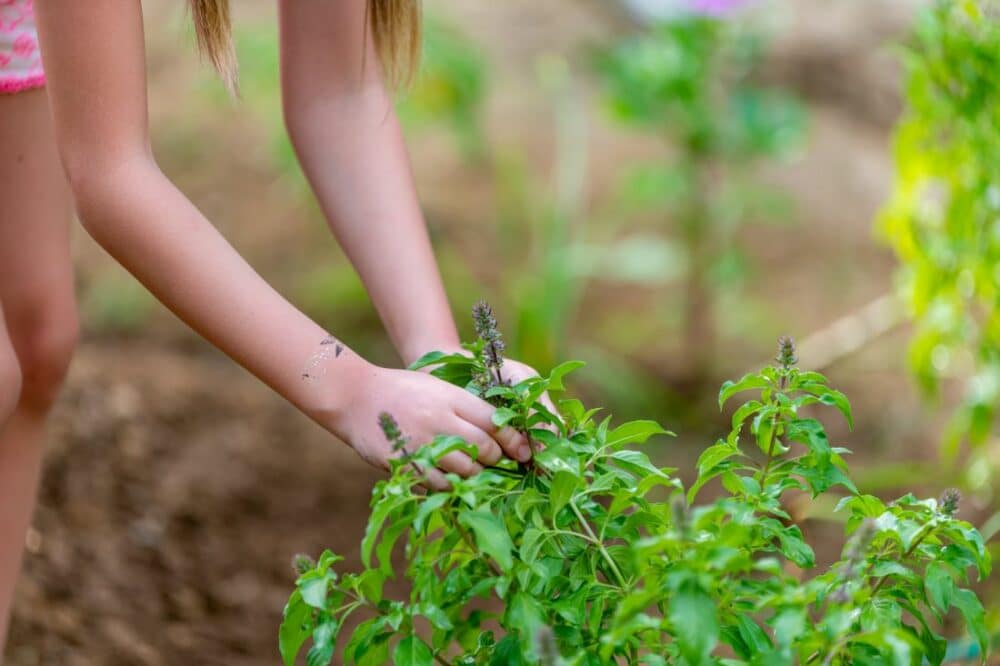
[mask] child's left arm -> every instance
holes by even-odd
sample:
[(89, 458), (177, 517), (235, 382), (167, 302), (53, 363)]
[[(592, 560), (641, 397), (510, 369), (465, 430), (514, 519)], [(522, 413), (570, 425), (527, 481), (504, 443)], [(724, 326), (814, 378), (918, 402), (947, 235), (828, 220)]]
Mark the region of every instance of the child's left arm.
[(404, 143), (391, 98), (384, 86), (372, 35), (366, 26), (366, 0), (284, 0), (280, 1), (281, 75), (285, 121), (296, 153), (333, 232), (360, 275), (400, 355), (408, 365), (429, 350), (458, 348), (459, 340), (417, 199)]

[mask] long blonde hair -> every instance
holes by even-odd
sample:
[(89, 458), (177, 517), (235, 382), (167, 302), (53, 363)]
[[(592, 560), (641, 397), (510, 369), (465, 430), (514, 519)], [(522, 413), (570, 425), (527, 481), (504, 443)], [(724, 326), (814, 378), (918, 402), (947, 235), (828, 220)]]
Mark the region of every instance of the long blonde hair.
[[(368, 0), (366, 12), (378, 55), (386, 77), (392, 86), (401, 86), (410, 82), (418, 65), (421, 48), (421, 21), (420, 0)], [(238, 87), (238, 66), (232, 39), (229, 0), (189, 0), (199, 48), (218, 72), (229, 89), (235, 93)]]

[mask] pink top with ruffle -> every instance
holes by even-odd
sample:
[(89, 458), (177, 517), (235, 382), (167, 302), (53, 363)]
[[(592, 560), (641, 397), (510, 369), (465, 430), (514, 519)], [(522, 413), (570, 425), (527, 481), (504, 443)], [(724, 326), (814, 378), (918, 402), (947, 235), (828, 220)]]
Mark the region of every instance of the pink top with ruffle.
[(33, 0), (0, 0), (0, 93), (13, 93), (42, 86), (46, 83), (40, 55), (33, 11)]

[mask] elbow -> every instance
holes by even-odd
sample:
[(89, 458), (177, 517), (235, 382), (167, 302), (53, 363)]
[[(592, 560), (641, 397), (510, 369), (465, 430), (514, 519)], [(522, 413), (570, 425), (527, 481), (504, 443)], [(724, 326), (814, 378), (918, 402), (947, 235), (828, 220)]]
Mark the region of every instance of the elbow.
[(63, 169), (72, 193), (77, 213), (81, 223), (91, 236), (100, 241), (106, 228), (116, 216), (112, 212), (115, 202), (133, 191), (136, 177), (156, 166), (151, 155), (130, 155), (106, 154), (101, 151), (80, 150), (70, 147), (61, 151)]

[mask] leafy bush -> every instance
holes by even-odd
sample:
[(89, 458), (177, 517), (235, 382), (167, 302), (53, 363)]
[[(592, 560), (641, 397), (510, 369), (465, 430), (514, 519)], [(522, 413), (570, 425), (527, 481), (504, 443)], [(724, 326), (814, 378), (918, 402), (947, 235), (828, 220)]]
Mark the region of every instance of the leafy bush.
[[(910, 348), (911, 365), (925, 390), (936, 391), (943, 378), (957, 375), (966, 378), (964, 400), (950, 424), (947, 449), (953, 452), (966, 440), (980, 449), (978, 458), (989, 467), (989, 453), (981, 451), (996, 426), (1000, 401), (1000, 250), (1000, 91), (1000, 26), (995, 9), (971, 1), (935, 3), (918, 21), (913, 39), (904, 52), (906, 107), (895, 133), (896, 176), (893, 195), (882, 214), (881, 227), (901, 260), (900, 285), (917, 327)], [(990, 484), (990, 473), (979, 475), (978, 490)]]
[[(469, 355), (433, 353), (414, 364), (486, 398), (497, 407), (494, 421), (528, 433), (537, 452), (527, 465), (505, 460), (469, 480), (450, 475), (451, 491), (422, 494), (421, 470), (456, 449), (475, 456), (476, 448), (456, 437), (441, 436), (421, 447), (412, 446), (390, 415), (380, 417), (384, 432), (399, 453), (389, 479), (377, 484), (362, 549), (363, 572), (337, 572), (339, 557), (327, 551), (315, 562), (300, 556), (296, 586), (286, 606), (279, 638), (284, 663), (291, 665), (307, 640), (313, 640), (306, 659), (311, 666), (330, 662), (345, 621), (356, 613), (368, 615), (347, 637), (342, 650), (347, 664), (448, 664), (913, 664), (942, 662), (946, 643), (935, 630), (951, 607), (958, 609), (984, 654), (987, 647), (981, 602), (967, 586), (970, 570), (986, 577), (991, 563), (978, 531), (957, 517), (958, 494), (950, 490), (939, 500), (905, 496), (889, 504), (857, 491), (847, 474), (843, 448), (831, 446), (821, 422), (804, 414), (812, 405), (830, 405), (851, 422), (850, 403), (820, 374), (797, 369), (793, 341), (782, 339), (776, 364), (722, 386), (719, 406), (748, 391), (753, 396), (733, 412), (731, 433), (700, 454), (697, 481), (686, 491), (671, 469), (659, 467), (633, 446), (668, 432), (653, 421), (634, 421), (614, 427), (576, 399), (561, 399), (557, 416), (538, 401), (543, 393), (564, 391), (564, 377), (582, 364), (569, 361), (547, 375), (511, 386), (504, 382), (500, 337), (488, 307), (478, 306), (476, 343), (465, 345)], [(782, 501), (790, 494), (822, 495), (835, 488), (846, 493), (838, 506), (846, 515), (847, 543), (838, 561), (815, 576), (816, 556)], [(412, 586), (408, 598), (389, 598), (383, 586), (394, 574), (393, 555), (399, 542), (405, 543), (405, 577)], [(713, 501), (696, 502), (706, 483), (719, 480), (724, 493)]]

